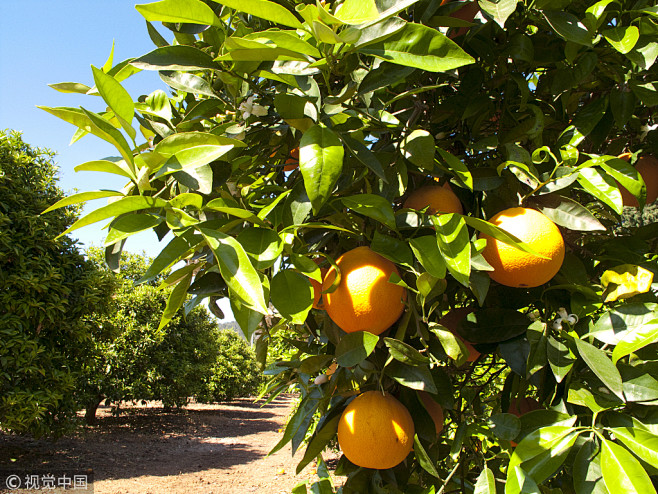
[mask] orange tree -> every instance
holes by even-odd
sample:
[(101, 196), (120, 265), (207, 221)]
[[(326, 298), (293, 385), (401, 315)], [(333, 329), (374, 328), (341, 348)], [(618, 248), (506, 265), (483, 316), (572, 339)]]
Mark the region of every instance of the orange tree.
[[(301, 398), (277, 447), (307, 445), (299, 470), (346, 437), (346, 450), (335, 470), (346, 478), (342, 493), (527, 492), (655, 492), (651, 478), (658, 469), (658, 398), (656, 272), (656, 225), (624, 222), (623, 187), (645, 208), (649, 186), (634, 164), (658, 151), (654, 120), (658, 85), (658, 9), (650, 0), (481, 0), (477, 3), (430, 0), (353, 0), (318, 2), (291, 0), (167, 0), (138, 6), (156, 49), (136, 58), (92, 68), (92, 84), (60, 83), (54, 89), (101, 96), (101, 109), (43, 108), (77, 127), (76, 139), (90, 133), (117, 146), (118, 157), (79, 164), (78, 169), (118, 174), (128, 181), (124, 189), (81, 192), (54, 207), (106, 197), (109, 203), (77, 221), (67, 232), (93, 222), (109, 220), (107, 260), (114, 263), (125, 241), (136, 232), (153, 228), (164, 244), (142, 281), (182, 261), (165, 281), (172, 289), (161, 323), (165, 325), (190, 294), (219, 314), (217, 300), (228, 297), (237, 322), (265, 362), (269, 343), (290, 356), (267, 366), (269, 397), (293, 386)], [(156, 70), (168, 88), (132, 99), (120, 82), (142, 70)], [(427, 185), (452, 190), (462, 208), (447, 211), (446, 200), (425, 204), (405, 200)], [(332, 492), (325, 464), (319, 463), (321, 479), (309, 487), (314, 492)], [(312, 308), (321, 282), (322, 299)], [(426, 405), (428, 395), (442, 410)], [(474, 17), (457, 13), (468, 6)], [(460, 307), (459, 316), (441, 319)]]

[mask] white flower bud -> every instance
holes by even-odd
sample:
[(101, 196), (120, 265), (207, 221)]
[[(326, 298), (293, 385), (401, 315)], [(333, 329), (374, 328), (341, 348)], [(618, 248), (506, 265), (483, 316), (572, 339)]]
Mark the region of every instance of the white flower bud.
[(329, 381), (329, 377), (325, 374), (320, 374), (315, 378), (314, 383), (316, 385), (320, 385), (325, 383)]
[(561, 330), (562, 328), (562, 320), (561, 318), (557, 318), (553, 323), (552, 325), (553, 329), (557, 330)]

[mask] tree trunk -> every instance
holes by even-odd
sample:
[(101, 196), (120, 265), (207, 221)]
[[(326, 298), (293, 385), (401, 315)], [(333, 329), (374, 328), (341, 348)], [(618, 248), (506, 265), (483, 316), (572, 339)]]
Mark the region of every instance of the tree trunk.
[(85, 410), (85, 421), (87, 425), (95, 425), (97, 421), (96, 420), (96, 413), (99, 406), (102, 401), (103, 397), (102, 395), (98, 395), (97, 398), (89, 403)]

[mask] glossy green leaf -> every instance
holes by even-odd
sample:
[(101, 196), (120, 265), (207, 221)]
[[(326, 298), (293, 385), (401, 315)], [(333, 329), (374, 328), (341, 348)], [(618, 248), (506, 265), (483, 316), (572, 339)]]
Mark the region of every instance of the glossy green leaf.
[(447, 166), (468, 189), (472, 191), (474, 186), (473, 179), (470, 171), (464, 162), (463, 162), (455, 156), (441, 148), (436, 148), (439, 154)]
[(496, 2), (489, 0), (480, 0), (479, 5), (484, 12), (493, 18), (496, 23), (502, 28), (504, 28), (506, 22), (510, 15), (515, 12), (519, 0), (500, 0)]
[(434, 29), (418, 24), (408, 23), (404, 28), (382, 41), (358, 48), (361, 53), (378, 57), (392, 63), (434, 72), (444, 72), (473, 63), (474, 59), (448, 38)]
[(124, 128), (134, 140), (135, 134), (134, 130), (130, 127), (134, 114), (134, 104), (132, 98), (119, 82), (115, 80), (112, 76), (106, 74), (92, 65), (92, 70), (96, 87), (102, 97), (116, 116), (120, 118), (120, 122)]
[(313, 300), (313, 289), (309, 280), (307, 277), (295, 271), (289, 269), (285, 269), (278, 272), (271, 281), (271, 291), (270, 295), (272, 303), (282, 316), (289, 320), (294, 324), (303, 324), (312, 306)]
[(549, 364), (557, 382), (562, 382), (573, 366), (576, 358), (570, 348), (564, 343), (556, 339), (552, 336), (549, 336), (547, 340), (547, 356)]
[(164, 207), (167, 203), (162, 199), (143, 196), (130, 196), (128, 197), (123, 197), (107, 205), (97, 209), (79, 219), (65, 231), (60, 235), (64, 235), (70, 232), (91, 224), (113, 217), (119, 216), (123, 214), (146, 209), (151, 209)]
[(591, 167), (586, 167), (579, 170), (578, 182), (586, 191), (606, 204), (619, 214), (623, 213), (623, 203), (621, 195), (614, 180), (606, 173)]
[(131, 61), (132, 65), (140, 69), (146, 70), (169, 71), (192, 71), (208, 69), (219, 69), (219, 65), (214, 61), (212, 56), (201, 50), (187, 45), (175, 45), (171, 46), (160, 47), (142, 56)]
[(437, 237), (428, 235), (429, 236), (415, 237), (409, 240), (409, 244), (416, 258), (427, 272), (437, 278), (444, 278), (446, 275), (446, 265), (439, 249)]
[(90, 87), (84, 84), (72, 82), (64, 82), (60, 83), (48, 84), (48, 86), (60, 92), (64, 93), (68, 93), (87, 94), (91, 89)]
[(392, 229), (395, 229), (395, 218), (392, 206), (388, 200), (383, 197), (373, 194), (359, 194), (342, 198), (341, 200), (344, 206), (358, 213), (371, 218), (387, 226)]
[(574, 485), (577, 494), (610, 494), (604, 483), (601, 471), (600, 457), (600, 447), (592, 438), (582, 445), (575, 458), (573, 471)]
[(632, 194), (641, 200), (643, 205), (645, 200), (644, 196), (646, 192), (644, 186), (644, 182), (641, 176), (634, 167), (627, 162), (617, 158), (609, 157), (602, 157), (600, 163), (601, 168), (624, 187)]
[(632, 50), (636, 44), (640, 36), (639, 30), (637, 26), (616, 26), (616, 27), (603, 30), (602, 33), (606, 40), (620, 53), (625, 54)]
[(116, 174), (132, 180), (133, 176), (123, 160), (119, 161), (99, 160), (94, 160), (77, 165), (74, 169), (76, 172), (81, 171), (92, 171)]
[(601, 466), (603, 479), (608, 490), (612, 493), (624, 493), (651, 494), (656, 492), (649, 477), (640, 464), (626, 449), (612, 442), (602, 438), (601, 457)]
[(591, 334), (598, 340), (606, 344), (615, 345), (626, 339), (626, 336), (632, 332), (637, 331), (648, 325), (655, 325), (652, 321), (658, 317), (658, 304), (652, 304), (632, 303), (617, 306), (602, 314), (594, 325)]
[(512, 440), (517, 437), (521, 430), (521, 423), (518, 417), (510, 413), (499, 413), (491, 416), (489, 420), (489, 426), (496, 437), (506, 440)]
[(160, 321), (158, 330), (160, 330), (168, 324), (174, 317), (185, 301), (187, 296), (187, 290), (190, 285), (193, 275), (190, 271), (181, 281), (179, 281), (168, 297), (165, 308)]
[(366, 331), (356, 331), (358, 332), (349, 333), (342, 336), (336, 348), (336, 361), (339, 366), (344, 367), (351, 367), (357, 365), (369, 356), (373, 352), (376, 345), (379, 340), (378, 336)]
[(88, 201), (102, 198), (123, 196), (122, 192), (110, 190), (101, 190), (97, 191), (83, 192), (71, 195), (60, 200), (51, 206), (44, 210), (41, 214), (44, 214), (50, 211), (75, 204), (81, 204)]
[(466, 223), (466, 224), (483, 233), (500, 241), (511, 245), (520, 250), (537, 256), (546, 259), (546, 257), (533, 250), (529, 245), (521, 241), (516, 237), (499, 227), (487, 221), (477, 218), (469, 216), (461, 216)]
[(601, 381), (614, 393), (623, 401), (622, 384), (622, 380), (618, 370), (608, 357), (605, 352), (586, 342), (580, 339), (575, 339), (576, 346), (581, 356), (588, 366)]
[(637, 377), (634, 377), (630, 379), (624, 380), (622, 387), (626, 400), (630, 402), (652, 402), (658, 399), (658, 381), (648, 373), (645, 373)]
[(618, 342), (613, 351), (612, 356), (613, 362), (616, 364), (618, 360), (651, 344), (658, 342), (658, 317), (629, 331), (625, 332), (622, 340)]
[(414, 446), (413, 448), (415, 456), (419, 463), (422, 468), (431, 475), (436, 478), (440, 478), (433, 461), (432, 460), (423, 446), (417, 434), (415, 434), (414, 439)]
[(551, 194), (547, 196), (542, 196), (537, 206), (538, 210), (558, 225), (576, 231), (606, 231), (605, 226), (584, 206), (570, 198)]
[(258, 327), (265, 316), (260, 312), (253, 310), (236, 297), (232, 297), (230, 300), (231, 313), (232, 312), (245, 338), (250, 342), (254, 332)]
[(591, 36), (587, 29), (573, 14), (563, 11), (542, 11), (550, 25), (557, 34), (568, 41), (582, 45), (591, 46)]
[(417, 350), (404, 342), (392, 338), (384, 337), (384, 344), (388, 347), (390, 355), (397, 360), (403, 363), (414, 366), (425, 366), (429, 364), (429, 358), (421, 353)]
[(135, 8), (147, 21), (154, 22), (156, 21), (174, 23), (188, 23), (213, 26), (222, 27), (222, 23), (209, 6), (198, 0), (163, 0), (153, 3), (136, 5)]
[(381, 164), (375, 155), (362, 143), (346, 135), (339, 136), (348, 150), (359, 162), (360, 162), (385, 182), (388, 182)]
[(273, 230), (266, 228), (249, 227), (244, 229), (238, 234), (236, 238), (244, 248), (251, 259), (256, 269), (266, 269), (272, 267), (283, 251), (284, 245), (279, 235)]
[(429, 369), (425, 366), (410, 366), (396, 360), (393, 360), (390, 364), (385, 367), (385, 374), (404, 386), (415, 390), (424, 391), (434, 394), (438, 392)]
[(519, 465), (509, 469), (505, 489), (505, 494), (542, 494), (537, 484)]
[(487, 467), (485, 467), (481, 472), (477, 479), (474, 489), (473, 494), (496, 494), (496, 489), (495, 478), (492, 470)]
[(624, 427), (610, 428), (616, 439), (620, 441), (634, 454), (641, 459), (655, 468), (658, 468), (658, 437), (650, 432), (639, 428)]
[(379, 18), (379, 12), (374, 0), (345, 0), (335, 11), (334, 16), (342, 22), (346, 24), (356, 25), (375, 20)]
[(300, 144), (300, 167), (306, 191), (312, 205), (314, 214), (318, 214), (319, 210), (330, 197), (342, 171), (343, 164), (344, 150), (341, 142), (337, 135), (323, 124), (317, 124), (306, 131), (302, 137)]
[(487, 308), (469, 314), (462, 320), (458, 326), (459, 333), (468, 341), (472, 343), (496, 343), (508, 340), (525, 333), (530, 323), (529, 318), (524, 314), (512, 309)]
[(202, 235), (195, 235), (191, 230), (183, 235), (175, 237), (164, 247), (151, 263), (147, 270), (140, 279), (135, 282), (139, 284), (151, 281), (161, 273), (183, 258), (190, 251), (203, 241)]
[(412, 163), (422, 169), (431, 171), (434, 167), (435, 144), (433, 136), (428, 132), (424, 130), (415, 130), (406, 135), (400, 144), (400, 150), (403, 156)]
[(241, 244), (234, 238), (221, 232), (204, 228), (199, 229), (214, 254), (218, 263), (220, 272), (227, 284), (232, 295), (236, 296), (245, 305), (251, 309), (267, 315), (267, 309), (260, 277), (251, 263), (247, 254)]
[(299, 475), (304, 468), (324, 451), (328, 443), (335, 437), (341, 415), (335, 414), (334, 416), (324, 422), (314, 434), (309, 441), (307, 448), (303, 457), (299, 464), (297, 465), (296, 472)]
[(446, 328), (436, 323), (429, 323), (430, 330), (435, 334), (447, 356), (456, 361), (455, 365), (461, 365), (466, 361), (469, 352), (462, 340), (455, 334)]
[(213, 2), (222, 4), (228, 7), (272, 22), (297, 29), (302, 29), (302, 25), (298, 19), (287, 9), (281, 5), (267, 0), (212, 0)]
[[(163, 71), (165, 70), (159, 72), (160, 78), (169, 86), (174, 89), (198, 95), (208, 96), (212, 98), (216, 98), (216, 95), (209, 82), (206, 81), (200, 77), (190, 73), (173, 71)], [(189, 118), (187, 114), (185, 118)]]
[(322, 57), (321, 53), (315, 46), (301, 38), (297, 32), (293, 30), (268, 29), (264, 31), (256, 32), (244, 36), (244, 39), (251, 40), (267, 40), (273, 42), (277, 47), (298, 53), (310, 56), (318, 59)]
[(468, 230), (464, 219), (461, 215), (449, 213), (451, 214), (443, 214), (432, 218), (437, 233), (438, 245), (446, 264), (448, 270), (453, 277), (463, 285), (468, 287), (471, 268), (471, 247)]
[(119, 217), (111, 223), (108, 234), (102, 246), (106, 247), (137, 233), (154, 228), (164, 220), (160, 215), (132, 213)]

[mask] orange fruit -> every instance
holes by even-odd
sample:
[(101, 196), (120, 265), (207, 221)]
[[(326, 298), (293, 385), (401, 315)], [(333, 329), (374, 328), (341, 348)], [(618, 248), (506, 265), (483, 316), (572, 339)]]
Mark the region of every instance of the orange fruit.
[(299, 147), (290, 150), (290, 158), (286, 159), (285, 164), (283, 169), (287, 172), (295, 169), (299, 167)]
[[(322, 284), (314, 279), (310, 279), (311, 284), (313, 289), (313, 308), (318, 309), (324, 309), (322, 302), (321, 304), (322, 288)], [(320, 268), (322, 280), (326, 276), (328, 269), (326, 268)]]
[[(472, 22), (480, 9), (477, 1), (471, 1), (455, 11), (449, 16), (451, 17), (469, 22)], [(460, 36), (469, 31), (469, 27), (461, 27), (455, 32), (451, 32), (448, 37), (452, 39), (456, 37)], [(440, 5), (442, 6), (446, 4), (452, 0), (442, 0)]]
[[(358, 247), (341, 255), (336, 261), (341, 273), (340, 283), (333, 292), (324, 294), (324, 307), (331, 319), (346, 332), (367, 331), (378, 335), (385, 331), (397, 320), (404, 310), (406, 297), (406, 288), (387, 282), (393, 272), (399, 276), (399, 272), (393, 263), (366, 247)], [(324, 277), (323, 292), (330, 287), (336, 276), (336, 269), (332, 266)]]
[(405, 406), (390, 394), (377, 391), (368, 391), (356, 397), (345, 409), (339, 421), (337, 435), (340, 448), (348, 459), (353, 463), (364, 468), (381, 469), (391, 468), (402, 462), (412, 450), (415, 432), (413, 420)]
[(484, 238), (488, 241), (482, 254), (485, 259), (494, 269), (489, 275), (494, 280), (503, 285), (514, 287), (537, 287), (551, 280), (560, 269), (565, 255), (565, 248), (563, 238), (558, 228), (551, 220), (541, 213), (535, 210), (521, 207), (515, 207), (500, 212), (491, 218), (490, 222), (515, 236), (528, 245), (536, 252), (547, 258), (542, 258), (533, 254), (529, 254), (485, 234), (481, 234), (479, 238)]
[(463, 319), (469, 314), (475, 310), (471, 308), (457, 308), (450, 311), (439, 320), (438, 323), (445, 327), (458, 337), (464, 344), (468, 352), (467, 361), (472, 362), (476, 360), (481, 354), (474, 348), (472, 344), (463, 338), (457, 333), (456, 329), (460, 321)]
[[(652, 204), (658, 198), (658, 159), (652, 156), (641, 156), (635, 164), (635, 168), (642, 177), (646, 186), (646, 205)], [(631, 194), (626, 188), (618, 184), (622, 197), (624, 206), (639, 207), (639, 203), (636, 197)], [(629, 161), (633, 153), (624, 153), (618, 157), (625, 161)]]
[(337, 363), (333, 361), (325, 373), (328, 377), (330, 377), (334, 374), (337, 369)]
[(450, 187), (448, 183), (442, 186), (436, 185), (430, 185), (422, 187), (412, 192), (404, 202), (403, 207), (412, 209), (421, 210), (427, 207), (428, 214), (437, 214), (437, 212), (446, 213), (456, 213), (463, 214), (463, 209), (461, 203)]
[(418, 395), (424, 407), (434, 421), (437, 435), (441, 432), (444, 426), (444, 417), (442, 407), (432, 398), (430, 394), (424, 391), (419, 391)]

